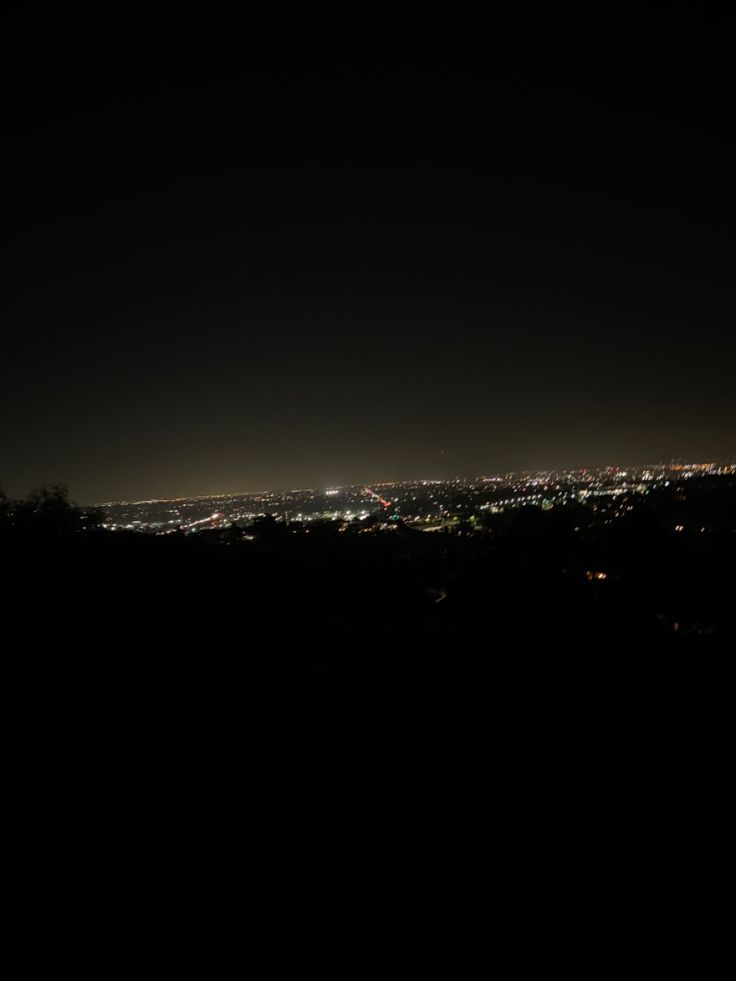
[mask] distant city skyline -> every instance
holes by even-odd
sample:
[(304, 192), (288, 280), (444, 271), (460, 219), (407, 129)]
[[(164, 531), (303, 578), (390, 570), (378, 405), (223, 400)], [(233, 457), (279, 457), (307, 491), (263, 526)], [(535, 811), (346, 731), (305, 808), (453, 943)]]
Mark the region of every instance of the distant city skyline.
[(137, 499), (111, 499), (106, 501), (82, 502), (86, 505), (96, 504), (100, 506), (129, 503), (133, 504), (162, 503), (191, 500), (203, 500), (264, 494), (307, 493), (334, 493), (346, 489), (375, 486), (385, 486), (415, 483), (449, 483), (455, 481), (476, 481), (528, 476), (534, 477), (553, 474), (598, 473), (606, 471), (639, 471), (648, 469), (697, 470), (716, 468), (733, 469), (736, 465), (736, 455), (731, 459), (701, 461), (681, 458), (653, 460), (646, 463), (609, 463), (597, 466), (583, 465), (573, 467), (531, 468), (520, 470), (490, 470), (477, 473), (456, 474), (450, 477), (442, 477), (426, 475), (407, 477), (386, 477), (353, 481), (338, 484), (241, 488), (211, 491), (196, 494), (167, 497), (149, 497)]
[(474, 526), (492, 515), (529, 506), (545, 510), (591, 502), (595, 513), (608, 506), (610, 521), (624, 517), (632, 510), (634, 500), (641, 500), (653, 491), (670, 487), (673, 481), (683, 483), (699, 477), (728, 478), (736, 473), (736, 464), (673, 463), (624, 468), (617, 466), (522, 472), (447, 479), (386, 480), (368, 485), (363, 483), (323, 488), (298, 488), (134, 501), (106, 502), (99, 506), (104, 514), (103, 525), (107, 530), (143, 531), (160, 535), (209, 533), (235, 527), (243, 528), (268, 516), (286, 526), (298, 528), (333, 520), (370, 529), (395, 531), (398, 523), (419, 531), (460, 530), (466, 520)]

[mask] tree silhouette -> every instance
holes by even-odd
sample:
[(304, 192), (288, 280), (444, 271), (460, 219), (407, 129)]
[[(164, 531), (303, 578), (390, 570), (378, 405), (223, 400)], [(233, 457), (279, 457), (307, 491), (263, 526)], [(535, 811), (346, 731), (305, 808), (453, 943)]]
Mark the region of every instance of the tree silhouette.
[(69, 499), (67, 486), (60, 484), (46, 484), (28, 494), (25, 500), (13, 502), (10, 508), (11, 522), (16, 530), (29, 533), (58, 535), (90, 530), (101, 527), (103, 514), (94, 509), (83, 509)]
[(10, 503), (1, 487), (0, 490), (0, 531), (9, 524), (10, 514)]

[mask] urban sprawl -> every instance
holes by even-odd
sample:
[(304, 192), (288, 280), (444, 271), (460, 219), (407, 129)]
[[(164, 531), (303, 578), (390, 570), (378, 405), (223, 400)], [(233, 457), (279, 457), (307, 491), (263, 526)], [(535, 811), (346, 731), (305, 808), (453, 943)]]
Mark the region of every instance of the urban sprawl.
[(613, 522), (634, 507), (635, 500), (655, 489), (699, 477), (736, 474), (736, 464), (676, 462), (636, 468), (609, 467), (594, 469), (513, 473), (446, 480), (385, 481), (320, 489), (303, 489), (101, 504), (106, 528), (113, 530), (138, 530), (154, 534), (195, 533), (208, 529), (248, 526), (267, 515), (284, 524), (304, 527), (316, 522), (340, 522), (344, 529), (386, 531), (405, 525), (427, 532), (448, 530), (467, 534), (481, 529), (488, 514), (496, 514), (526, 506), (548, 510), (575, 502), (588, 504), (605, 522)]

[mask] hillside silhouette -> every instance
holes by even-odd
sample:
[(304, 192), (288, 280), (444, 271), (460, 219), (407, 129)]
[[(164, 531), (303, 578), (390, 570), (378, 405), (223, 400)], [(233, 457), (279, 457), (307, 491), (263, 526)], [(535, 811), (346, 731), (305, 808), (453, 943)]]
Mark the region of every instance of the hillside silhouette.
[(736, 630), (732, 601), (736, 563), (736, 482), (731, 476), (690, 481), (686, 497), (675, 487), (654, 491), (617, 524), (604, 524), (582, 504), (544, 511), (530, 507), (488, 517), (473, 531), (428, 534), (400, 525), (390, 533), (368, 523), (334, 521), (290, 526), (266, 516), (252, 525), (165, 536), (103, 529), (100, 512), (74, 505), (63, 486), (46, 486), (18, 502), (0, 497), (0, 537), (5, 569), (3, 630), (6, 650), (15, 663), (34, 665), (42, 679), (88, 687), (227, 686), (235, 679), (246, 688), (378, 687), (441, 683), (485, 674), (519, 657), (551, 658), (561, 651), (593, 657), (692, 646), (719, 648), (733, 643)]

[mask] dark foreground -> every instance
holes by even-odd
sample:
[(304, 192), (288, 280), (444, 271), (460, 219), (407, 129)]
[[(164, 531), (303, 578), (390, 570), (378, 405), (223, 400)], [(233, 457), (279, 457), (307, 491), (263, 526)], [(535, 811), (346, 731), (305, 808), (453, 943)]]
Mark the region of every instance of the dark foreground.
[(293, 532), (265, 520), (243, 541), (240, 529), (186, 537), (107, 533), (53, 495), (5, 520), (2, 536), (6, 745), (18, 831), (45, 878), (67, 860), (58, 882), (76, 881), (80, 855), (91, 855), (104, 880), (111, 855), (131, 869), (146, 855), (135, 897), (166, 856), (172, 884), (192, 878), (192, 854), (229, 875), (243, 861), (249, 889), (254, 862), (265, 862), (268, 889), (301, 882), (309, 889), (323, 878), (327, 855), (362, 889), (361, 860), (389, 895), (399, 868), (436, 904), (438, 876), (469, 876), (460, 893), (475, 897), (478, 881), (492, 883), (512, 922), (530, 894), (548, 922), (566, 889), (580, 898), (579, 931), (594, 938), (601, 908), (587, 899), (594, 887), (616, 909), (619, 892), (652, 934), (650, 880), (675, 910), (688, 872), (684, 850), (699, 819), (697, 867), (716, 867), (732, 726), (735, 544), (733, 483), (703, 481), (679, 501), (674, 493), (647, 501), (613, 525), (583, 511), (525, 511), (466, 534), (324, 528)]
[(663, 655), (722, 658), (736, 640), (736, 481), (725, 477), (697, 480), (650, 495), (618, 521), (607, 522), (583, 505), (544, 512), (531, 508), (488, 518), (484, 525), (453, 532), (424, 533), (399, 526), (389, 531), (329, 523), (306, 530), (263, 520), (246, 531), (234, 528), (191, 535), (152, 536), (95, 529), (95, 518), (50, 495), (29, 507), (7, 508), (0, 541), (4, 568), (3, 607), (6, 660), (34, 676), (38, 685), (103, 700), (126, 693), (135, 698), (221, 697), (245, 702), (297, 692), (347, 691), (360, 698), (406, 697), (408, 691), (479, 692), (491, 678), (509, 673), (579, 682), (582, 676), (641, 672)]

